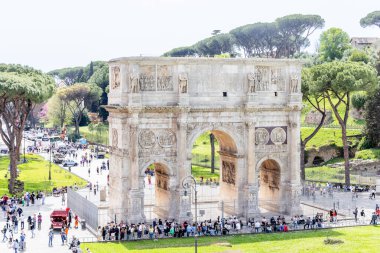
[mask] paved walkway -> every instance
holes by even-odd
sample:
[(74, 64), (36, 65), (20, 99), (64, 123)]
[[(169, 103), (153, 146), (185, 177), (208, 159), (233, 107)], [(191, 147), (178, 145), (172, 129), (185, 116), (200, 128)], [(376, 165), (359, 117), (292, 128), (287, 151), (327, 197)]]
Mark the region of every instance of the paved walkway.
[[(40, 203), (23, 208), (24, 212), (24, 215), (26, 218), (30, 215), (41, 213), (43, 218), (41, 230), (35, 229), (35, 238), (31, 238), (31, 231), (27, 229), (27, 224), (25, 221), (26, 245), (26, 252), (35, 253), (66, 253), (70, 252), (67, 245), (61, 246), (61, 239), (58, 231), (55, 231), (53, 242), (53, 247), (48, 247), (48, 236), (50, 225), (50, 220), (49, 216), (54, 209), (66, 208), (61, 205), (61, 197), (51, 197), (53, 196), (45, 198), (45, 205), (41, 205)], [(72, 236), (81, 237), (94, 237), (90, 232), (86, 230), (76, 229), (73, 228), (69, 230), (69, 240)], [(14, 252), (14, 250), (9, 247), (8, 243), (0, 242), (0, 253)], [(1, 213), (0, 226), (2, 229), (6, 222)], [(20, 229), (19, 233), (14, 235), (14, 239), (19, 239), (20, 233)]]

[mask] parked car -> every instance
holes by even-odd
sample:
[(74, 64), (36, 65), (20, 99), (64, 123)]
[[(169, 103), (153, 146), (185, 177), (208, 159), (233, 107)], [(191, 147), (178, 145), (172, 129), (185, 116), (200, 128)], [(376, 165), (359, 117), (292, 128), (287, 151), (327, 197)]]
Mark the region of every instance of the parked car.
[(8, 154), (9, 150), (7, 146), (3, 145), (1, 145), (0, 148), (0, 154)]
[(103, 152), (97, 152), (99, 153), (95, 153), (95, 157), (98, 159), (104, 159), (105, 158), (105, 154), (107, 153)]
[(65, 155), (58, 153), (57, 152), (54, 156), (53, 161), (54, 163), (59, 164), (63, 163), (64, 159), (65, 159)]
[(66, 160), (62, 162), (62, 166), (65, 167), (71, 167), (78, 166), (78, 163), (72, 160)]

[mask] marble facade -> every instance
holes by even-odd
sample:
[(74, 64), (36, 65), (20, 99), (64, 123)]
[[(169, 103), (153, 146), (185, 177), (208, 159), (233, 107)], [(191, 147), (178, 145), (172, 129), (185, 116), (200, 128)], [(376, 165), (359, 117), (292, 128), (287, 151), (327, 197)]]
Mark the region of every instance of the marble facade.
[(253, 59), (180, 58), (139, 57), (117, 58), (110, 61), (110, 81), (109, 104), (105, 107), (109, 112), (109, 135), (111, 149), (110, 162), (110, 216), (117, 215), (118, 219), (139, 222), (144, 220), (144, 170), (153, 163), (156, 169), (156, 212), (163, 218), (172, 218), (180, 221), (189, 219), (188, 215), (191, 210), (189, 200), (185, 197), (181, 182), (184, 177), (191, 174), (191, 153), (194, 141), (205, 131), (211, 131), (217, 139), (220, 147), (220, 199), (227, 201), (236, 200), (239, 217), (252, 217), (259, 214), (259, 205), (267, 209), (282, 213), (293, 214), (300, 214), (300, 118), (302, 105), (301, 82), (301, 62), (294, 60)]

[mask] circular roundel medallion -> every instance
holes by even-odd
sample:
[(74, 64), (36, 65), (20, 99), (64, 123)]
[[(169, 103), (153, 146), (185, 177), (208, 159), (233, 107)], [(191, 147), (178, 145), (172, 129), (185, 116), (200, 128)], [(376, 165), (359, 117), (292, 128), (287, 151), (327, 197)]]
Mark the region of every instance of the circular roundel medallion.
[(258, 145), (264, 145), (268, 143), (269, 139), (269, 132), (264, 128), (257, 128), (255, 134), (255, 143)]
[(139, 139), (138, 140), (141, 147), (146, 148), (150, 148), (154, 146), (156, 142), (156, 137), (153, 131), (149, 130), (142, 130), (139, 135)]
[(284, 129), (280, 127), (275, 127), (271, 132), (271, 141), (275, 144), (281, 144), (285, 142), (286, 138), (286, 133)]
[(162, 147), (171, 147), (175, 144), (176, 138), (175, 134), (172, 131), (168, 130), (164, 130), (162, 131), (161, 131), (158, 137), (158, 144)]

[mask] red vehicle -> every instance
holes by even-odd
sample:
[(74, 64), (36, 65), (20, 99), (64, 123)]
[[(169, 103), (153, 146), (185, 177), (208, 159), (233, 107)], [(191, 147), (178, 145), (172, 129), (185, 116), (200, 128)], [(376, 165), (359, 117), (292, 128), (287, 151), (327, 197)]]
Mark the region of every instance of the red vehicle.
[(66, 210), (54, 210), (51, 214), (50, 216), (52, 228), (55, 229), (61, 229), (62, 227), (67, 225), (68, 214)]

